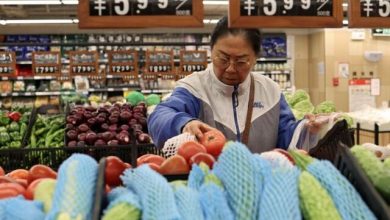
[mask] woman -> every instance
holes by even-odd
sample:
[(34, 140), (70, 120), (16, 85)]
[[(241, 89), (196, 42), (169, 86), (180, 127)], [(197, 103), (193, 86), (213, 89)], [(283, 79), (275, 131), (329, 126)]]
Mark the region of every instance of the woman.
[[(260, 32), (256, 29), (229, 29), (227, 17), (223, 17), (217, 24), (211, 36), (211, 52), (212, 64), (204, 71), (196, 72), (177, 82), (177, 86), (167, 101), (160, 103), (148, 118), (148, 129), (157, 147), (162, 147), (167, 139), (185, 132), (193, 133), (199, 140), (206, 131), (214, 129), (222, 131), (228, 140), (236, 140), (245, 143), (252, 152), (260, 153), (278, 147), (287, 149), (295, 129), (299, 123), (295, 119), (282, 94), (278, 85), (270, 79), (260, 74), (251, 73), (252, 67), (256, 64), (256, 60), (260, 50)], [(314, 131), (319, 127), (318, 123), (310, 123), (309, 127)]]

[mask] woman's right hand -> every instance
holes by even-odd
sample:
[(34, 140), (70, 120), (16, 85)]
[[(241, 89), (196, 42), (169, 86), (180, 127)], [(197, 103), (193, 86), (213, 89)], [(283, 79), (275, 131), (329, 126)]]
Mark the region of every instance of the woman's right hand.
[(190, 121), (186, 124), (185, 125), (182, 130), (182, 133), (186, 132), (196, 136), (196, 137), (199, 141), (203, 136), (203, 132), (204, 133), (211, 130), (216, 130), (216, 128), (214, 128), (198, 120), (194, 120)]

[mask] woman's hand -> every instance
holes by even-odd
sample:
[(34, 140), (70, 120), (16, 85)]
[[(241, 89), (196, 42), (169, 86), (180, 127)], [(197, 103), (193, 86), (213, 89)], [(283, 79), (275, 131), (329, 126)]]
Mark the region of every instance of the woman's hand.
[(182, 133), (187, 132), (191, 134), (197, 136), (195, 137), (199, 140), (203, 137), (203, 133), (204, 133), (211, 130), (216, 130), (216, 129), (198, 120), (194, 120), (190, 121), (186, 124), (185, 125), (182, 130)]
[(316, 134), (320, 131), (323, 125), (328, 123), (331, 118), (329, 114), (319, 114), (315, 115), (310, 113), (308, 114), (306, 114), (305, 117), (308, 121), (306, 124), (306, 125), (311, 133)]

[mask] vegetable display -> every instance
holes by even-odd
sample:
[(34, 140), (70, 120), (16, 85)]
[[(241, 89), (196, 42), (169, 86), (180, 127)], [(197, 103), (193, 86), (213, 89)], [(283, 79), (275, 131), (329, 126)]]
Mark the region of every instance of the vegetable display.
[(60, 114), (58, 115), (45, 115), (37, 114), (37, 118), (33, 126), (27, 147), (35, 148), (54, 147), (59, 147), (63, 146), (64, 139), (65, 125), (65, 116)]
[(25, 134), (31, 113), (28, 109), (18, 108), (11, 111), (0, 111), (0, 149), (13, 148), (20, 148), (22, 145), (22, 139)]
[(71, 147), (80, 146), (106, 146), (127, 145), (132, 143), (132, 137), (135, 137), (139, 143), (150, 143), (151, 139), (145, 132), (147, 132), (146, 119), (146, 107), (144, 103), (139, 103), (138, 105), (134, 106), (124, 103), (126, 104), (115, 104), (111, 106), (107, 105), (97, 108), (90, 106), (85, 107), (81, 106), (74, 107), (66, 118), (66, 146)]

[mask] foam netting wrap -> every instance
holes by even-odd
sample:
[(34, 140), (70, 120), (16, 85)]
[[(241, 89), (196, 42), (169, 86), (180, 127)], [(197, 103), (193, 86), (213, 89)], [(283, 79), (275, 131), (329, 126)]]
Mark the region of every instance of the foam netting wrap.
[(264, 185), (260, 200), (259, 220), (280, 220), (284, 219), (297, 220), (301, 220), (302, 218), (299, 205), (298, 188), (298, 179), (300, 172), (296, 167), (288, 168), (280, 167), (273, 169), (263, 169), (263, 173)]
[(233, 213), (228, 204), (226, 193), (222, 188), (213, 183), (208, 183), (201, 186), (199, 191), (200, 195), (200, 199), (201, 205), (204, 215), (205, 220), (235, 220)]
[(377, 219), (374, 215), (364, 202), (358, 193), (348, 180), (327, 160), (316, 160), (309, 164), (306, 170), (310, 173), (316, 178), (327, 191), (332, 198), (333, 201), (341, 216), (345, 220), (366, 220)]
[(125, 170), (124, 174), (121, 178), (125, 186), (136, 193), (140, 199), (142, 208), (142, 219), (147, 219), (152, 220), (156, 219), (163, 220), (172, 220), (180, 218), (175, 202), (173, 190), (165, 178), (153, 170), (147, 165), (142, 165), (134, 169), (129, 169)]
[(199, 192), (191, 188), (184, 186), (180, 186), (182, 187), (178, 187), (175, 193), (176, 204), (179, 211), (181, 218), (179, 219), (184, 220), (203, 220), (203, 213), (200, 202), (199, 197)]
[(188, 178), (188, 186), (196, 190), (199, 190), (204, 181), (205, 177), (208, 174), (203, 171), (199, 165), (195, 164), (193, 164), (190, 172)]
[(258, 172), (256, 172), (255, 166), (253, 160), (252, 161), (253, 156), (245, 145), (238, 142), (228, 142), (223, 149), (223, 153), (219, 156), (218, 161), (214, 166), (213, 170), (215, 174), (222, 182), (227, 192), (227, 196), (228, 202), (234, 214), (234, 219), (241, 220), (257, 220), (258, 212), (258, 206), (259, 202), (258, 197), (260, 193), (261, 181), (261, 177)]
[(108, 196), (109, 204), (109, 205), (106, 210), (108, 210), (116, 205), (120, 203), (124, 203), (129, 204), (133, 206), (138, 209), (141, 209), (141, 205), (138, 197), (135, 193), (128, 189), (123, 187), (117, 187), (110, 192)]
[(183, 133), (179, 135), (178, 135), (167, 140), (164, 145), (162, 149), (163, 152), (166, 158), (167, 158), (176, 154), (180, 145), (185, 142), (190, 141), (196, 141), (196, 137), (193, 135), (189, 133)]
[(98, 172), (98, 165), (96, 161), (89, 156), (82, 154), (78, 154), (76, 153), (63, 162), (59, 169), (57, 181), (53, 197), (52, 207), (45, 220), (52, 220), (62, 217), (68, 217), (71, 219), (75, 219), (79, 218), (87, 220), (91, 219), (91, 217), (93, 206), (93, 200), (96, 189), (97, 176)]
[(42, 202), (25, 200), (23, 196), (19, 196), (17, 197), (16, 197), (5, 199), (0, 200), (0, 219), (3, 220), (21, 220), (25, 219), (34, 220), (42, 220), (45, 218), (45, 214), (43, 210), (43, 206)]

